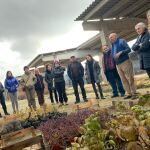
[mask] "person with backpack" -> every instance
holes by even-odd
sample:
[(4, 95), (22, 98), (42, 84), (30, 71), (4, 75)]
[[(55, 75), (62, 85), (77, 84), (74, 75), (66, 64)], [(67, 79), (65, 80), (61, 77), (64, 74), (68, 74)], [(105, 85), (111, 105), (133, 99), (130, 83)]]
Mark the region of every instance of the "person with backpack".
[(19, 84), (18, 80), (14, 77), (11, 71), (7, 71), (6, 76), (5, 83), (5, 87), (7, 90), (12, 104), (13, 112), (14, 113), (18, 112), (19, 111), (18, 102), (18, 93), (17, 95)]

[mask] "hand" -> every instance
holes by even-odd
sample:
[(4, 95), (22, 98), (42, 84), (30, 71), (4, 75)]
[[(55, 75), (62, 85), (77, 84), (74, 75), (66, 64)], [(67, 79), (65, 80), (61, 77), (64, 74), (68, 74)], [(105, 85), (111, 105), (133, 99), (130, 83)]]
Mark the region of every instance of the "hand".
[(121, 51), (119, 52), (115, 55), (115, 58), (118, 59), (122, 53), (122, 51)]

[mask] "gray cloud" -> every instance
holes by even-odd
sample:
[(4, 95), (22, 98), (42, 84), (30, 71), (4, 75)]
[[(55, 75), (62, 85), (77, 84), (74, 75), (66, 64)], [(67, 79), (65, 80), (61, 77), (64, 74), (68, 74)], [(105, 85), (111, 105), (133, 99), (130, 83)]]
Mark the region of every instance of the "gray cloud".
[(7, 41), (12, 43), (11, 50), (14, 51), (19, 52), (22, 60), (22, 64), (28, 63), (30, 59), (31, 61), (37, 54), (37, 50), (40, 45), (40, 41), (47, 38), (52, 39), (60, 36), (68, 32), (77, 24), (74, 20), (91, 2), (91, 0), (0, 0), (0, 42)]

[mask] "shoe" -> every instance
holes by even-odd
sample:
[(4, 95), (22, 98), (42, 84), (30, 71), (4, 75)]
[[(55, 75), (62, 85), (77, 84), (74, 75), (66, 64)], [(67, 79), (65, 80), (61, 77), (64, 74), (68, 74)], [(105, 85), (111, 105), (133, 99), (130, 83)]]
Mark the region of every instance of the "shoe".
[(119, 97), (119, 95), (114, 95), (112, 96), (110, 97), (112, 98)]
[(69, 105), (66, 101), (65, 105)]
[(105, 97), (101, 97), (101, 99), (107, 99)]
[(5, 114), (6, 115), (10, 115), (7, 111)]
[(137, 97), (138, 96), (134, 95), (130, 98), (133, 100), (137, 99)]
[(62, 103), (60, 103), (59, 107), (61, 107), (65, 104)]
[(132, 95), (127, 95), (129, 96), (124, 97), (124, 99), (128, 99), (132, 98)]
[(84, 102), (88, 102), (87, 97), (86, 99), (85, 97)]
[(76, 101), (75, 104), (81, 103), (80, 102), (80, 101)]
[(100, 99), (99, 96), (96, 96), (96, 99)]

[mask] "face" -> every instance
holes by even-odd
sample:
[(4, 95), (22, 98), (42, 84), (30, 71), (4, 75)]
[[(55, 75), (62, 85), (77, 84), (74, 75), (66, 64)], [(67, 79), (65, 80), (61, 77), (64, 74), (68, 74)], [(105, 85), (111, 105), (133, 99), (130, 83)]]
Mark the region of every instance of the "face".
[(35, 74), (39, 74), (39, 69), (35, 69)]
[(47, 70), (51, 71), (52, 67), (49, 65), (48, 64)]
[(29, 71), (30, 73), (29, 68), (25, 68), (25, 73), (29, 73)]
[(106, 44), (105, 46), (103, 46), (102, 50), (105, 54), (106, 53), (109, 51), (109, 48)]
[(60, 66), (60, 64), (56, 62), (55, 64), (55, 68), (56, 67)]
[(110, 42), (113, 43), (117, 40), (117, 34), (115, 33), (111, 33), (109, 36)]
[(11, 77), (12, 75), (12, 73), (10, 72), (8, 72), (8, 77)]
[(72, 61), (70, 62), (75, 62), (76, 60), (75, 56), (74, 58), (73, 56), (70, 60)]
[(86, 56), (86, 58), (89, 62), (90, 61), (92, 60), (90, 56)]
[(143, 31), (146, 29), (142, 28), (144, 27), (139, 26), (135, 27), (135, 29), (139, 36), (140, 35), (145, 32)]

